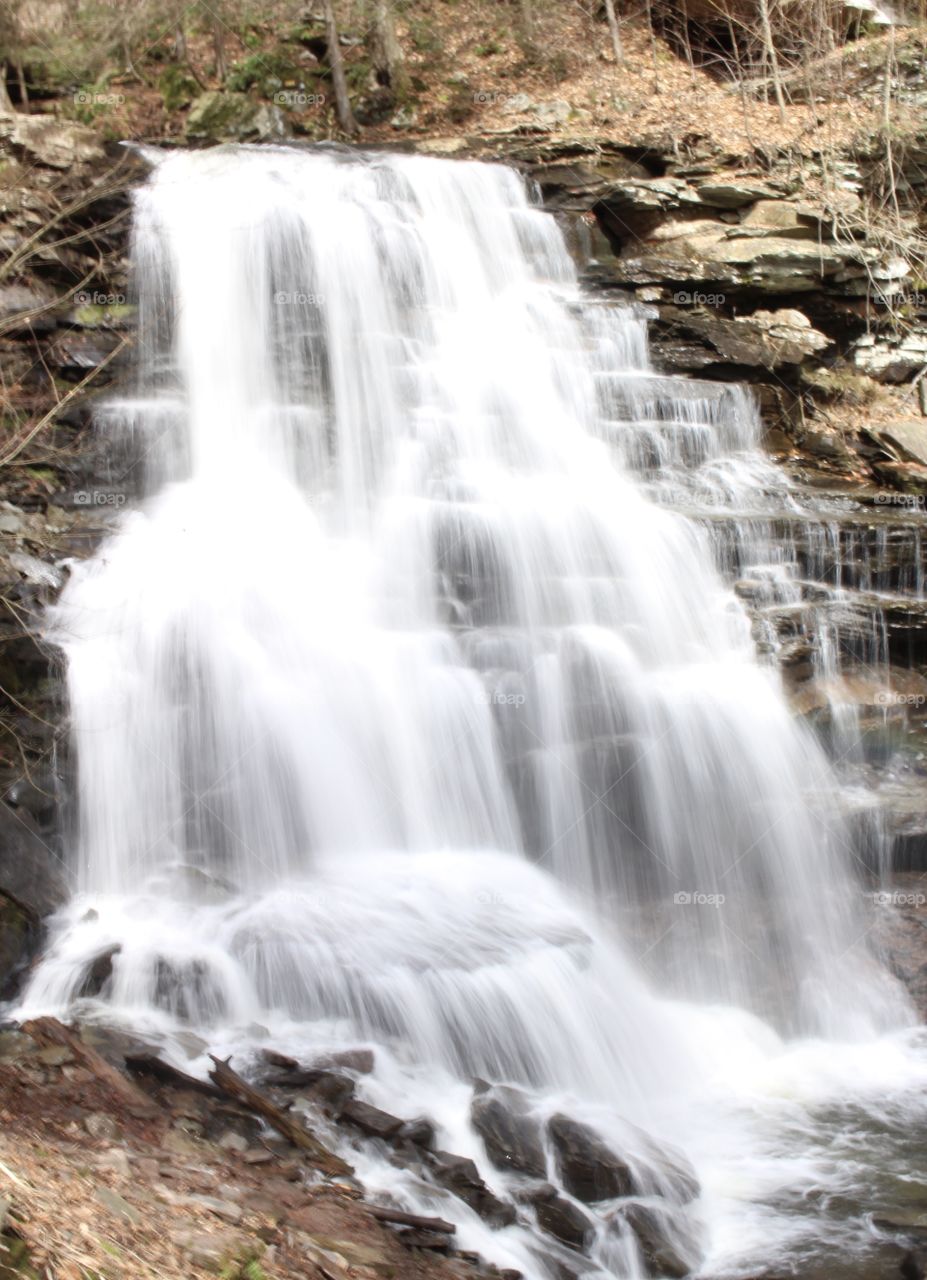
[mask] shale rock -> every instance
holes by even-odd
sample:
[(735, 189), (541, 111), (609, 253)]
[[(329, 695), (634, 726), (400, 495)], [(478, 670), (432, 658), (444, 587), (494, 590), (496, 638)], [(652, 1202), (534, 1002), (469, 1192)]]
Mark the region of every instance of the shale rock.
[[(631, 1204), (621, 1208), (609, 1221), (612, 1226), (622, 1223), (631, 1229), (635, 1236), (648, 1273), (653, 1276), (682, 1278), (689, 1275), (698, 1264), (698, 1251), (686, 1226), (673, 1222), (665, 1211), (640, 1204)], [(674, 1237), (682, 1242), (677, 1243)]]
[(475, 1095), (471, 1107), (471, 1120), (474, 1127), (483, 1139), (490, 1161), (500, 1169), (509, 1169), (536, 1178), (544, 1178), (546, 1174), (546, 1160), (541, 1137), (541, 1124), (529, 1114), (530, 1100), (522, 1091), (508, 1087), (498, 1086)]
[(635, 1188), (629, 1164), (616, 1153), (589, 1127), (562, 1114), (557, 1114), (548, 1122), (548, 1132), (564, 1187), (579, 1200), (590, 1203), (632, 1194)]
[(534, 1208), (538, 1225), (547, 1233), (569, 1247), (584, 1250), (595, 1234), (595, 1222), (588, 1214), (562, 1195), (551, 1184), (545, 1184), (527, 1192), (519, 1198)]
[(430, 1154), (429, 1167), (435, 1180), (462, 1200), (491, 1225), (498, 1227), (507, 1226), (515, 1221), (516, 1214), (513, 1206), (502, 1201), (485, 1185), (473, 1160), (441, 1151)]
[(53, 116), (14, 113), (0, 113), (0, 140), (4, 150), (22, 153), (28, 159), (58, 169), (71, 169), (74, 165), (103, 159), (104, 151), (99, 136), (82, 125), (64, 122)]
[(67, 896), (67, 886), (58, 861), (37, 832), (34, 821), (28, 813), (0, 803), (0, 981), (4, 981), (16, 966), (24, 962), (39, 939), (41, 920), (59, 907)]

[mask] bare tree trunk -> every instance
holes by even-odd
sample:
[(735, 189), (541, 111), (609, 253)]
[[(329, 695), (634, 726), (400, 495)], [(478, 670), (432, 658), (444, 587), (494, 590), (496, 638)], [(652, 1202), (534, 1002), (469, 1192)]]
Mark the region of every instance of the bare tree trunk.
[(20, 93), (20, 103), (21, 107), (28, 107), (29, 103), (29, 99), (28, 88), (22, 63), (16, 63), (17, 81)]
[(617, 64), (621, 64), (625, 61), (619, 23), (615, 8), (614, 0), (605, 0), (605, 8), (614, 57)]
[(890, 29), (890, 38), (886, 58), (883, 104), (883, 127), (885, 143), (887, 176), (889, 187), (889, 193), (896, 218), (900, 221), (900, 214), (891, 130), (892, 126), (891, 111), (892, 87), (895, 64), (895, 29), (893, 24)]
[(759, 5), (764, 51), (771, 67), (773, 86), (779, 110), (780, 119), (784, 124), (786, 119), (785, 103), (777, 52), (775, 47), (770, 16), (769, 0), (759, 0)]
[(391, 0), (374, 0), (372, 31), (372, 59), (374, 70), (381, 83), (388, 84), (399, 97), (407, 91), (408, 82), (403, 51), (397, 35), (395, 16)]
[(324, 0), (324, 10), (326, 29), (326, 39), (327, 53), (335, 99), (337, 116), (341, 131), (349, 135), (355, 135), (358, 131), (358, 126), (352, 111), (341, 54), (337, 27), (332, 0)]
[(224, 82), (228, 74), (228, 65), (226, 53), (224, 25), (218, 16), (214, 15), (212, 25), (212, 36), (215, 65), (215, 73), (218, 80)]
[(12, 113), (15, 109), (8, 92), (7, 83), (7, 77), (8, 67), (6, 61), (0, 64), (0, 111), (7, 113)]

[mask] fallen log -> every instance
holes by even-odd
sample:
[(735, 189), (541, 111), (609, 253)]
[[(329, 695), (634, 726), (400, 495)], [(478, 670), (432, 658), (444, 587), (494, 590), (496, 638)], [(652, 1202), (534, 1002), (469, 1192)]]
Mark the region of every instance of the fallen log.
[(373, 1217), (379, 1221), (418, 1229), (424, 1231), (453, 1235), (456, 1231), (456, 1225), (439, 1218), (422, 1216), (383, 1206), (375, 1205), (367, 1205), (367, 1209)]
[(125, 1105), (133, 1111), (146, 1115), (156, 1114), (159, 1110), (152, 1098), (102, 1057), (98, 1051), (83, 1042), (78, 1034), (53, 1017), (41, 1017), (22, 1023), (22, 1030), (40, 1044), (65, 1046), (70, 1050), (76, 1060)]
[(324, 1172), (334, 1175), (347, 1175), (353, 1173), (352, 1167), (331, 1152), (299, 1121), (291, 1117), (264, 1094), (249, 1084), (230, 1067), (230, 1060), (223, 1061), (210, 1054), (214, 1066), (209, 1073), (214, 1084), (248, 1109), (263, 1118), (285, 1138), (312, 1158)]

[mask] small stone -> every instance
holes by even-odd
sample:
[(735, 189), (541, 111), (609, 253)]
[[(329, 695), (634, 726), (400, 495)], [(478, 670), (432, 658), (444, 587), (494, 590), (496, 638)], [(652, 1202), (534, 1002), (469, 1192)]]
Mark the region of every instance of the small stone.
[(112, 1173), (121, 1178), (128, 1178), (131, 1173), (130, 1161), (127, 1152), (121, 1148), (112, 1148), (96, 1155), (94, 1163), (98, 1170)]
[(74, 1056), (71, 1050), (66, 1046), (52, 1045), (40, 1049), (35, 1056), (37, 1061), (46, 1066), (55, 1067), (60, 1067), (74, 1062)]
[(118, 1124), (113, 1117), (103, 1112), (94, 1112), (84, 1117), (83, 1124), (88, 1134), (93, 1138), (110, 1142), (117, 1141), (122, 1135)]
[(226, 1130), (218, 1140), (218, 1146), (223, 1149), (243, 1154), (249, 1150), (249, 1143), (242, 1135), (232, 1130)]
[(221, 1273), (230, 1259), (236, 1254), (243, 1244), (243, 1239), (239, 1233), (227, 1228), (211, 1233), (184, 1230), (172, 1234), (172, 1239), (176, 1247), (188, 1257), (193, 1265), (214, 1273)]
[(143, 1221), (142, 1215), (121, 1196), (106, 1186), (98, 1186), (95, 1191), (95, 1199), (113, 1215), (137, 1225)]

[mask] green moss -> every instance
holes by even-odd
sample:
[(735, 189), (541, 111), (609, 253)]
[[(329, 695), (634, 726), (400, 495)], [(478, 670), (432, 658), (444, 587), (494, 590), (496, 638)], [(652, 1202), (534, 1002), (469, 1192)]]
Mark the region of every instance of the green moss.
[(175, 65), (169, 65), (162, 73), (159, 79), (158, 85), (166, 110), (173, 111), (186, 107), (191, 103), (200, 91), (199, 87), (196, 82), (182, 67)]

